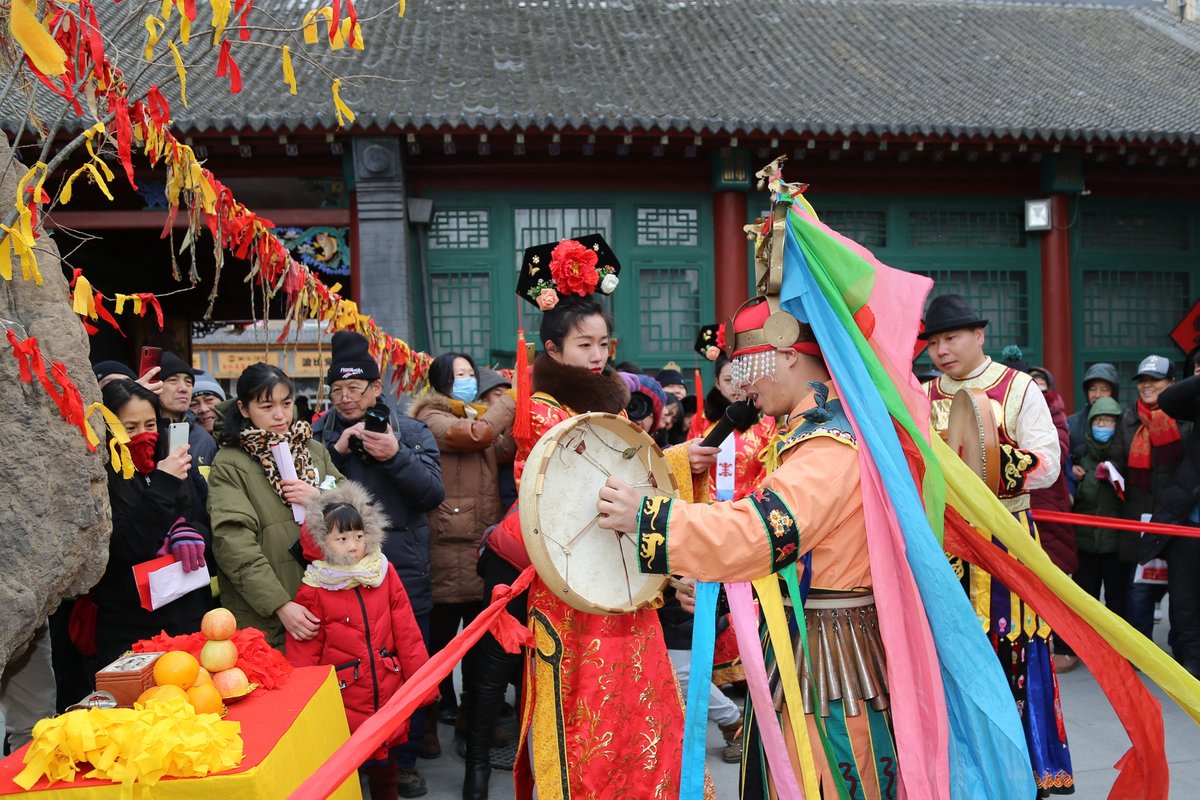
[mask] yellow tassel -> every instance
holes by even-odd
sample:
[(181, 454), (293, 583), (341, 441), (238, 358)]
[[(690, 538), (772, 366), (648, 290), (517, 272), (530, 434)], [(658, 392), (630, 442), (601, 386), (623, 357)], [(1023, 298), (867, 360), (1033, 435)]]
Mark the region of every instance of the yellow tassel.
[(76, 279), (73, 296), (72, 309), (75, 314), (95, 319), (97, 315), (94, 298), (94, 289), (86, 277), (79, 275)]
[(297, 84), (290, 53), (290, 49), (288, 45), (282, 46), (282, 62), (283, 80), (289, 87), (289, 93), (293, 95), (297, 95)]
[(37, 5), (36, 0), (14, 0), (11, 5), (10, 18), (10, 30), (13, 38), (25, 52), (39, 71), (48, 76), (62, 75), (66, 70), (66, 54), (36, 15)]
[(176, 46), (173, 41), (168, 41), (168, 46), (171, 50), (177, 74), (180, 81), (180, 92), (181, 100), (185, 108), (188, 106), (186, 98), (186, 81), (187, 73), (180, 54)]
[(333, 80), (332, 87), (332, 92), (335, 108), (337, 115), (339, 128), (344, 127), (347, 122), (353, 123), (356, 117), (349, 107), (343, 102), (340, 96), (341, 78)]

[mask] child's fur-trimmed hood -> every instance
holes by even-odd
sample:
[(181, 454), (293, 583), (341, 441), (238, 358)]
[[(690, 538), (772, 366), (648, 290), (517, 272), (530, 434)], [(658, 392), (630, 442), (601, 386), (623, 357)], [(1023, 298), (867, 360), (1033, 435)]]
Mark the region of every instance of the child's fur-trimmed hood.
[(345, 503), (357, 509), (362, 519), (366, 542), (366, 554), (379, 552), (385, 539), (389, 521), (385, 513), (380, 510), (369, 492), (359, 483), (347, 480), (335, 489), (324, 491), (314, 500), (307, 505), (305, 525), (314, 545), (328, 558), (328, 553), (325, 547), (325, 538), (329, 531), (325, 522), (325, 514), (330, 507), (339, 503)]

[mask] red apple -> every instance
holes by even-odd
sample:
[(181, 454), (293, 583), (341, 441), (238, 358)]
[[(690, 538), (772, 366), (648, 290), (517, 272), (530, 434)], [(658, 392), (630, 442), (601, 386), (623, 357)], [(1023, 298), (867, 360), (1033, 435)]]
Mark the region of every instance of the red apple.
[(235, 634), (237, 629), (234, 615), (225, 608), (216, 608), (206, 613), (202, 619), (201, 630), (207, 640), (230, 640)]
[(238, 659), (238, 653), (236, 645), (230, 640), (210, 640), (203, 645), (200, 656), (200, 664), (212, 674), (215, 683), (216, 673), (235, 667)]

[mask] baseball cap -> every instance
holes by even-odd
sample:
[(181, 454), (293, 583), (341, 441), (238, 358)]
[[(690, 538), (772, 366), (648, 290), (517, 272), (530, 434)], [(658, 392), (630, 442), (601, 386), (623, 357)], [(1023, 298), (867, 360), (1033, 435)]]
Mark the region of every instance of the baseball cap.
[(1174, 363), (1170, 359), (1157, 355), (1150, 355), (1140, 362), (1134, 380), (1146, 377), (1156, 380), (1169, 379), (1174, 379), (1175, 375)]

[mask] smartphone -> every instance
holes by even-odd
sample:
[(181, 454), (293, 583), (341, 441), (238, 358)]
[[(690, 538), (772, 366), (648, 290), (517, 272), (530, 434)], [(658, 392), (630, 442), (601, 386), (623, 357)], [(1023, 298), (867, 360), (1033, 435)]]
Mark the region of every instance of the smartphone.
[(141, 351), (141, 357), (139, 369), (139, 377), (143, 376), (152, 369), (161, 365), (162, 349), (158, 347), (144, 346)]
[(178, 422), (169, 424), (168, 453), (174, 454), (179, 448), (189, 443), (189, 423), (185, 422)]

